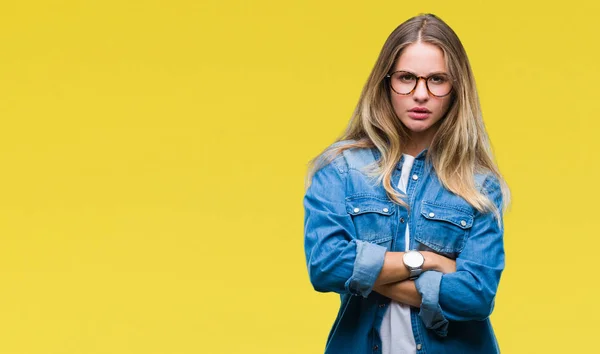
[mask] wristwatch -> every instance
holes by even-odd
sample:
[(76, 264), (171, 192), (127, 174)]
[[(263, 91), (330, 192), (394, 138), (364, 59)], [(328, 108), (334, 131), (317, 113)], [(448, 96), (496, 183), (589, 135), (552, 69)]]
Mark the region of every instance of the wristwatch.
[(403, 262), (406, 267), (410, 272), (409, 277), (410, 280), (414, 280), (423, 272), (422, 267), (424, 263), (424, 257), (421, 253), (417, 251), (411, 250), (412, 251), (405, 252), (403, 256)]

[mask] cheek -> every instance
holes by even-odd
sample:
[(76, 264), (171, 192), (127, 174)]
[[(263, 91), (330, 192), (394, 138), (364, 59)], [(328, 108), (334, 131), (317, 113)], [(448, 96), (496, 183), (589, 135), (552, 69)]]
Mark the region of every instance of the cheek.
[(443, 116), (444, 115), (447, 113), (452, 101), (451, 97), (446, 97), (442, 99), (441, 99), (438, 104), (438, 108)]
[(407, 110), (410, 104), (410, 100), (405, 96), (393, 95), (395, 96), (391, 96), (391, 102), (393, 107), (396, 112), (397, 113), (402, 112)]

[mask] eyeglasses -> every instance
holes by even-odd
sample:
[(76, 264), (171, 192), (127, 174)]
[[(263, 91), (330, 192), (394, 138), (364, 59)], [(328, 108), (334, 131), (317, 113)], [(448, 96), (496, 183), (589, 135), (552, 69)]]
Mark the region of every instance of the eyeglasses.
[(393, 91), (401, 95), (408, 95), (413, 93), (417, 86), (420, 79), (425, 80), (427, 90), (432, 95), (436, 97), (443, 97), (448, 95), (452, 89), (452, 81), (448, 75), (444, 73), (439, 73), (433, 74), (427, 77), (419, 76), (406, 71), (397, 71), (385, 76), (390, 80), (390, 84)]

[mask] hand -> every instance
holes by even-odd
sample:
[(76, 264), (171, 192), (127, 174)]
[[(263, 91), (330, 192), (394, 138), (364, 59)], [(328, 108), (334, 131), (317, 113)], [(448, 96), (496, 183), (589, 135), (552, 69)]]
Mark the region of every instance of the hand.
[(420, 251), (425, 259), (423, 266), (423, 270), (435, 270), (445, 274), (456, 272), (456, 262), (449, 258), (440, 255), (433, 252), (425, 251)]

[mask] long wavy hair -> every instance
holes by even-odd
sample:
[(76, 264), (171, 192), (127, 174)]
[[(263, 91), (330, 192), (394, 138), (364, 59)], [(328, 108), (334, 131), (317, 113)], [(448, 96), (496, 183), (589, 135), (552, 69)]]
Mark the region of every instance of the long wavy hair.
[(474, 76), (465, 50), (456, 33), (444, 22), (433, 14), (422, 14), (406, 21), (399, 26), (389, 35), (369, 76), (346, 130), (335, 142), (351, 140), (350, 144), (334, 144), (310, 161), (306, 182), (307, 189), (316, 172), (331, 161), (344, 150), (354, 148), (377, 148), (381, 155), (377, 165), (370, 170), (370, 174), (376, 176), (378, 183), (382, 183), (389, 198), (398, 204), (408, 208), (402, 194), (393, 188), (391, 182), (392, 174), (409, 140), (409, 133), (396, 115), (390, 100), (391, 90), (389, 84), (385, 77), (391, 70), (405, 48), (411, 44), (419, 42), (434, 44), (442, 50), (450, 76), (453, 80), (452, 101), (429, 147), (426, 157), (431, 164), (438, 178), (445, 188), (461, 197), (480, 212), (493, 212), (498, 215), (499, 211), (491, 200), (477, 190), (474, 177), (476, 173), (491, 173), (499, 179), (503, 197), (503, 210), (509, 203), (510, 195), (508, 187), (495, 164), (488, 136), (484, 125)]

